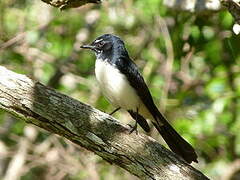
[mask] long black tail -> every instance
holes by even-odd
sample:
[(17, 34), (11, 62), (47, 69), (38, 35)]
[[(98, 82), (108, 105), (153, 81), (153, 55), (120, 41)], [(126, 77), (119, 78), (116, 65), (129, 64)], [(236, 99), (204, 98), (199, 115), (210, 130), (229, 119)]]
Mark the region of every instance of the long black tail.
[(197, 162), (197, 155), (193, 147), (177, 133), (174, 129), (163, 116), (159, 111), (157, 118), (156, 116), (156, 121), (158, 122), (153, 122), (153, 123), (155, 127), (161, 135), (172, 151), (179, 155), (189, 163), (193, 162), (191, 161)]

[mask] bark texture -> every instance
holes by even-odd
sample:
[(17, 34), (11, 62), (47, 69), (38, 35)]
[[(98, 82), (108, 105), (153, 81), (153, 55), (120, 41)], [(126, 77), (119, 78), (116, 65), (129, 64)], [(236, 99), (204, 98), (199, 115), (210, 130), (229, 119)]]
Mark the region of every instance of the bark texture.
[(203, 180), (208, 178), (188, 164), (178, 156), (167, 149), (150, 137), (143, 134), (129, 134), (129, 128), (116, 120), (110, 116), (76, 100), (63, 94), (57, 92), (50, 88), (45, 86), (39, 82), (35, 82), (24, 75), (17, 74), (0, 66), (0, 108), (8, 112), (22, 120), (64, 137), (77, 144), (89, 150), (94, 152), (110, 163), (120, 166), (141, 179), (160, 179), (164, 180), (171, 179), (186, 179)]
[(79, 7), (88, 3), (101, 3), (101, 0), (42, 0), (42, 1), (55, 7), (59, 7), (62, 10), (70, 8), (74, 8)]

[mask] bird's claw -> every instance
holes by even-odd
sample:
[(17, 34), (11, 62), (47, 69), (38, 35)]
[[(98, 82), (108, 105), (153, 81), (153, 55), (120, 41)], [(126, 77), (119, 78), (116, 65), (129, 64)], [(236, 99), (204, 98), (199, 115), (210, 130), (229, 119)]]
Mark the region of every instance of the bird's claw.
[(131, 124), (128, 124), (128, 125), (131, 129), (129, 133), (130, 134), (135, 131), (137, 136), (138, 134), (137, 125), (136, 123), (133, 127)]

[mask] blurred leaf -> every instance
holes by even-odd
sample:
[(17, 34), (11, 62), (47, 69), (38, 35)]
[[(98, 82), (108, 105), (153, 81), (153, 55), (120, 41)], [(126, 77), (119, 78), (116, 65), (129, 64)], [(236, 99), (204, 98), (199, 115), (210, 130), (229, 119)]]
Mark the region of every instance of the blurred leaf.
[(191, 35), (196, 42), (200, 37), (200, 31), (198, 26), (192, 26), (191, 29)]
[(39, 39), (39, 35), (38, 31), (29, 31), (26, 36), (26, 39), (28, 43), (33, 45), (33, 44), (37, 43), (38, 39)]
[(232, 15), (228, 12), (226, 11), (224, 11), (220, 13), (219, 20), (221, 21), (219, 21), (223, 27), (227, 29), (231, 28), (231, 27), (233, 23), (233, 19)]
[(218, 97), (222, 96), (226, 89), (225, 86), (226, 86), (225, 82), (226, 83), (225, 81), (227, 80), (220, 78), (215, 77), (217, 78), (212, 79), (207, 85), (206, 87), (206, 91), (210, 97), (214, 99)]

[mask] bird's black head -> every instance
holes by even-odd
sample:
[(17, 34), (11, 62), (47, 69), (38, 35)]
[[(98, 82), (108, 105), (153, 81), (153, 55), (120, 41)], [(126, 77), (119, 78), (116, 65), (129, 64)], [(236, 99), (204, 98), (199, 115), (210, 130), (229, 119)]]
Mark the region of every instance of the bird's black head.
[(118, 37), (114, 35), (110, 34), (105, 34), (101, 36), (100, 36), (94, 40), (91, 44), (87, 45), (82, 45), (81, 48), (89, 49), (93, 50), (96, 54), (96, 56), (100, 56), (107, 57), (111, 56), (114, 54), (121, 53), (121, 51), (126, 51), (124, 44), (124, 42)]

